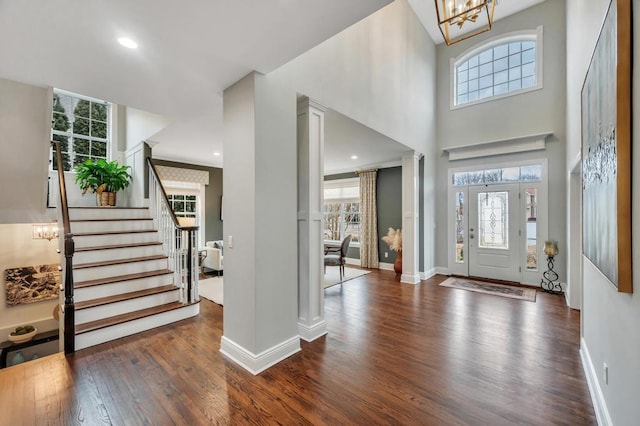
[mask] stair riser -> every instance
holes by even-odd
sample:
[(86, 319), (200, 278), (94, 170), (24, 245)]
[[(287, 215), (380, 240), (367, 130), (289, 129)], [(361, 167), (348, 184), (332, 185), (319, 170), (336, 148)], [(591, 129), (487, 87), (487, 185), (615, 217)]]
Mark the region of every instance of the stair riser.
[(134, 233), (107, 235), (74, 236), (75, 248), (81, 248), (97, 246), (140, 243), (147, 242), (156, 242), (160, 240), (157, 232), (146, 232), (142, 233)]
[(113, 277), (121, 275), (125, 275), (164, 269), (168, 267), (167, 259), (161, 259), (157, 260), (150, 260), (113, 265), (78, 269), (74, 269), (74, 282), (88, 281), (89, 280)]
[(75, 349), (78, 350), (92, 346), (151, 329), (195, 316), (199, 314), (199, 304), (195, 304), (174, 310), (105, 328), (81, 334), (76, 336)]
[(74, 289), (74, 295), (75, 301), (78, 302), (105, 297), (163, 286), (173, 283), (173, 273), (163, 275), (113, 283)]
[(133, 299), (85, 309), (75, 310), (75, 321), (76, 325), (106, 318), (113, 316), (174, 302), (179, 301), (179, 292), (177, 290)]
[(145, 218), (150, 217), (149, 209), (126, 209), (100, 208), (90, 209), (82, 208), (84, 209), (70, 208), (69, 210), (70, 220), (102, 219), (116, 219), (139, 218)]
[(119, 220), (117, 221), (87, 221), (71, 222), (71, 229), (72, 233), (97, 232), (124, 231), (131, 231), (153, 229), (154, 225), (153, 220)]
[(100, 250), (96, 250), (76, 252), (73, 259), (74, 264), (78, 264), (112, 260), (133, 258), (150, 256), (162, 254), (162, 245), (154, 245), (152, 246), (130, 247), (124, 248)]

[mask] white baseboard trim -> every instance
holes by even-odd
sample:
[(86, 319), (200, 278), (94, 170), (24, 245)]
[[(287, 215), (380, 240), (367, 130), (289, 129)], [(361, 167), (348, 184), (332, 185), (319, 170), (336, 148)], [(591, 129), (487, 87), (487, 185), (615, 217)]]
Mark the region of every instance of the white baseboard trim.
[(220, 352), (227, 357), (254, 375), (258, 374), (279, 362), (300, 351), (300, 340), (299, 336), (295, 336), (258, 354), (254, 354), (222, 335), (221, 341)]
[(441, 275), (445, 275), (450, 276), (451, 274), (451, 273), (448, 267), (435, 267), (435, 273)]
[(326, 320), (322, 319), (322, 320), (311, 326), (298, 322), (298, 327), (300, 338), (308, 342), (311, 342), (327, 334), (328, 332)]
[(349, 265), (360, 266), (361, 264), (361, 260), (358, 258), (345, 258), (345, 263)]
[(390, 263), (383, 262), (379, 262), (379, 269), (384, 270), (394, 271), (394, 264)]
[(401, 283), (414, 284), (419, 284), (420, 282), (420, 275), (419, 273), (417, 274), (402, 274), (401, 277), (400, 281)]
[(432, 268), (424, 272), (420, 272), (420, 276), (421, 280), (426, 280), (436, 275), (436, 269), (434, 268)]
[(613, 425), (610, 415), (607, 408), (603, 393), (598, 380), (596, 371), (586, 344), (585, 340), (581, 338), (580, 354), (584, 371), (585, 373), (598, 425), (604, 425), (608, 426)]

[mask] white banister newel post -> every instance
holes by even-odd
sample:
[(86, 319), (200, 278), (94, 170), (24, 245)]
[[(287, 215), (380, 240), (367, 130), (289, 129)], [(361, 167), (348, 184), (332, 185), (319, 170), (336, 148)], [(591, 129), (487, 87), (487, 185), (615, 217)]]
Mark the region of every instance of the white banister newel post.
[(306, 341), (312, 341), (328, 333), (324, 314), (323, 261), (323, 229), (324, 129), (324, 113), (327, 109), (307, 97), (302, 97), (298, 102), (297, 112), (298, 180), (298, 275), (299, 297), (298, 330), (301, 338)]
[(403, 268), (400, 282), (414, 284), (420, 283), (420, 277), (418, 269), (419, 263), (418, 257), (419, 249), (419, 237), (418, 233), (419, 229), (419, 192), (419, 162), (421, 155), (415, 152), (411, 152), (403, 155), (402, 162), (402, 201), (403, 223), (402, 235), (403, 239), (402, 256)]

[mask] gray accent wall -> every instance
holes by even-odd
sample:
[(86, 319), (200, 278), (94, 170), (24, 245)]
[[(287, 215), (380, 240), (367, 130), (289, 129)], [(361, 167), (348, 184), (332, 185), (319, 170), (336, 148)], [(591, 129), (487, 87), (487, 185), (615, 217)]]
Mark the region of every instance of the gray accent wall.
[[(378, 225), (377, 225), (379, 241), (378, 243), (379, 257), (379, 262), (391, 263), (395, 262), (396, 252), (389, 250), (388, 246), (381, 238), (387, 234), (389, 226), (396, 229), (402, 227), (402, 167), (378, 169), (376, 191), (377, 189), (377, 209)], [(325, 176), (324, 181), (353, 178), (359, 176), (354, 172)], [(351, 247), (346, 255), (350, 258), (360, 259), (359, 247)], [(385, 258), (385, 251), (389, 255)]]
[[(548, 160), (548, 175), (549, 235), (542, 238), (557, 239), (561, 250), (566, 249), (566, 218), (564, 213), (566, 208), (566, 64), (565, 1), (546, 1), (535, 6), (496, 22), (492, 30), (451, 46), (439, 45), (437, 49), (437, 129), (439, 151), (437, 163), (437, 187), (435, 197), (437, 205), (435, 247), (447, 247), (447, 212), (448, 168), (475, 167), (482, 168), (486, 165), (544, 159)], [(452, 59), (489, 39), (512, 32), (527, 29), (535, 30), (539, 25), (543, 26), (543, 89), (456, 109), (450, 110), (450, 64)], [(501, 141), (546, 132), (554, 133), (547, 139), (545, 150), (456, 161), (449, 161), (448, 155), (442, 148), (472, 145), (492, 141)], [(561, 255), (557, 258), (556, 269), (562, 282), (566, 282), (566, 256)], [(437, 267), (448, 267), (447, 249), (438, 249), (435, 254)]]
[(206, 234), (205, 237), (206, 241), (219, 240), (223, 239), (223, 223), (220, 219), (222, 190), (223, 186), (223, 170), (220, 168), (189, 164), (157, 159), (152, 160), (156, 165), (206, 171), (209, 172), (209, 185), (205, 185), (205, 230)]

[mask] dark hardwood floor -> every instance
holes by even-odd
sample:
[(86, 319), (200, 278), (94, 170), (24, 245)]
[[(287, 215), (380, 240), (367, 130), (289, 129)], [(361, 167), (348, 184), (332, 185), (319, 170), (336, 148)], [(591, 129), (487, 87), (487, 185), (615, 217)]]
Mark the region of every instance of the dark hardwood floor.
[(566, 308), (563, 297), (539, 292), (535, 303), (516, 300), (437, 286), (445, 277), (438, 276), (415, 286), (398, 283), (393, 272), (377, 271), (324, 291), (329, 335), (314, 342), (302, 344), (302, 351), (255, 377), (222, 356), (219, 351), (223, 308), (203, 298), (199, 317), (80, 351), (68, 358), (60, 354), (0, 370), (0, 425), (41, 424), (189, 425), (206, 424), (360, 424), (493, 425), (516, 424), (547, 425), (587, 425), (596, 423), (579, 355), (579, 312)]

